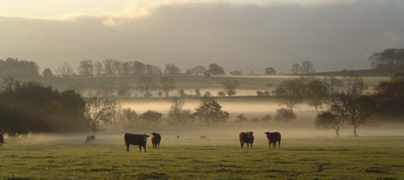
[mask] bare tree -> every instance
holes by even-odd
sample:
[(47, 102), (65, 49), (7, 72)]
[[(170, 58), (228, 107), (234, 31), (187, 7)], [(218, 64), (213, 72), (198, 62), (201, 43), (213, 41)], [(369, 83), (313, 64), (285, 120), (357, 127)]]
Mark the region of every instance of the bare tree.
[(293, 73), (291, 74), (298, 74), (300, 67), (301, 66), (300, 63), (294, 63), (292, 66), (291, 72)]
[(339, 79), (334, 76), (329, 76), (331, 77), (325, 78), (323, 79), (324, 83), (327, 87), (330, 93), (330, 95), (334, 95), (335, 92), (336, 94), (343, 85), (342, 80)]
[(308, 61), (304, 61), (299, 68), (299, 71), (305, 74), (309, 73), (313, 73), (315, 72), (314, 65), (313, 66), (312, 62)]
[(115, 76), (114, 66), (114, 62), (117, 60), (109, 59), (105, 59), (107, 60), (103, 61), (104, 66), (104, 70), (105, 76), (111, 77)]
[(92, 60), (82, 60), (79, 64), (79, 66), (77, 70), (79, 74), (80, 75), (86, 77), (93, 76), (94, 70), (94, 66), (92, 62)]
[(357, 75), (353, 74), (349, 74), (343, 78), (346, 83), (346, 92), (351, 95), (355, 96), (359, 96), (362, 95), (363, 90), (367, 87), (366, 86), (363, 80), (363, 78)]
[(233, 81), (232, 81), (229, 79), (228, 79), (222, 84), (224, 89), (224, 90), (230, 97), (235, 95), (237, 92), (234, 90), (239, 86), (239, 82), (235, 80)]
[(67, 77), (72, 76), (72, 75), (74, 71), (72, 67), (68, 64), (65, 62), (56, 70), (54, 71), (59, 75), (63, 77)]
[(166, 96), (167, 98), (169, 93), (169, 92), (173, 90), (174, 89), (175, 89), (176, 80), (175, 79), (173, 76), (161, 76), (163, 77), (159, 77), (161, 78), (159, 79), (162, 86), (162, 90), (165, 92)]
[(178, 97), (173, 97), (171, 100), (172, 104), (169, 111), (168, 118), (167, 122), (173, 124), (188, 124), (195, 121), (192, 115), (190, 110), (183, 110), (183, 106), (185, 102), (186, 101), (182, 98)]
[(137, 85), (141, 92), (146, 92), (145, 97), (151, 97), (152, 95), (151, 93), (156, 87), (157, 82), (156, 78), (155, 78), (151, 76), (141, 76), (137, 82)]
[(86, 100), (86, 104), (83, 116), (84, 117), (84, 121), (88, 128), (90, 128), (93, 133), (95, 134), (101, 130), (103, 126), (107, 124), (107, 123), (111, 123), (111, 119), (110, 115), (114, 108), (114, 101), (111, 100), (105, 97), (95, 96), (84, 99)]
[(205, 67), (201, 66), (196, 66), (192, 68), (189, 70), (193, 73), (191, 74), (198, 75), (203, 75), (207, 70)]

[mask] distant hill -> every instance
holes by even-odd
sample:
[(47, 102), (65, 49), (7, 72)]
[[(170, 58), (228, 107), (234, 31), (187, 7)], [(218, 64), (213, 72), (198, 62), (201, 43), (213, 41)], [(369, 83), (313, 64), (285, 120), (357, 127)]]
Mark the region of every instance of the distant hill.
[[(395, 70), (379, 69), (368, 69), (364, 70), (346, 70), (340, 71), (326, 72), (322, 72), (314, 73), (311, 75), (322, 76), (344, 76), (350, 73), (353, 73), (359, 76), (364, 77), (388, 77), (394, 73), (397, 72), (403, 72), (404, 70), (400, 70), (396, 69)], [(299, 75), (301, 75), (300, 73)]]

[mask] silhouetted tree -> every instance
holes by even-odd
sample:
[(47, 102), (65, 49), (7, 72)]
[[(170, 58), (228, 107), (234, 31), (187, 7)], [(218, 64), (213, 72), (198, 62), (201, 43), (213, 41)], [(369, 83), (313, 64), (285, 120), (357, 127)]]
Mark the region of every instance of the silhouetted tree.
[(334, 93), (337, 93), (342, 86), (343, 88), (343, 82), (339, 79), (334, 76), (328, 76), (330, 77), (326, 78), (323, 79), (324, 83), (327, 87), (329, 91), (330, 96), (331, 95), (334, 95)]
[(323, 111), (319, 113), (318, 113), (316, 117), (315, 124), (317, 128), (324, 129), (334, 129), (336, 132), (336, 136), (339, 137), (340, 137), (339, 132), (340, 128), (344, 125), (345, 121), (343, 118), (338, 116), (330, 111)]
[(198, 97), (202, 96), (201, 95), (200, 89), (198, 88), (196, 88), (195, 91), (195, 95)]
[(88, 128), (95, 134), (101, 130), (106, 123), (111, 123), (111, 119), (110, 115), (111, 113), (114, 109), (114, 101), (111, 100), (106, 97), (96, 96), (91, 97), (85, 98), (86, 104), (83, 115), (84, 115), (84, 121)]
[(241, 123), (239, 124), (246, 122), (248, 122), (248, 119), (243, 115), (245, 114), (241, 114), (236, 117), (236, 121), (234, 122), (239, 123)]
[(348, 95), (341, 93), (342, 94), (337, 94), (333, 97), (331, 102), (330, 109), (333, 113), (354, 127), (354, 137), (357, 137), (357, 129), (360, 125), (372, 123), (375, 119), (373, 117), (376, 111), (376, 105), (374, 100), (368, 96), (358, 96)]
[(404, 66), (404, 49), (387, 49), (382, 52), (379, 52), (375, 53), (369, 57), (369, 60), (373, 69), (402, 69)]
[(226, 111), (221, 110), (222, 108), (216, 101), (212, 99), (208, 99), (208, 100), (203, 101), (203, 103), (197, 108), (195, 113), (194, 114), (199, 120), (201, 124), (216, 124), (225, 123), (229, 117), (229, 113)]
[(167, 65), (166, 63), (164, 74), (167, 75), (176, 75), (180, 74), (180, 68), (176, 66), (172, 63), (168, 63)]
[(315, 72), (314, 65), (313, 66), (312, 62), (308, 61), (304, 61), (299, 68), (299, 71), (305, 74), (309, 73), (313, 73)]
[(51, 70), (49, 69), (51, 68), (45, 68), (42, 74), (42, 76), (46, 78), (50, 77), (54, 77), (54, 76)]
[(293, 73), (291, 74), (298, 74), (299, 70), (301, 66), (300, 63), (294, 63), (292, 66), (291, 72)]
[(192, 68), (189, 70), (193, 73), (191, 74), (198, 75), (203, 75), (207, 70), (205, 67), (201, 66), (196, 66)]
[(366, 88), (366, 84), (364, 83), (363, 78), (357, 75), (353, 74), (349, 74), (344, 77), (344, 80), (346, 84), (346, 92), (350, 95), (354, 96), (358, 96), (362, 95), (363, 90)]
[(272, 67), (269, 67), (265, 68), (264, 74), (267, 75), (275, 75), (276, 74), (276, 70)]
[(266, 124), (271, 120), (272, 120), (272, 116), (270, 115), (266, 115), (260, 119), (262, 120), (261, 121)]
[(213, 63), (209, 65), (209, 71), (208, 69), (207, 73), (215, 75), (225, 75), (224, 69), (216, 64)]
[(145, 64), (141, 62), (135, 61), (134, 60), (133, 69), (133, 74), (136, 75), (141, 75), (145, 74)]
[(293, 111), (293, 109), (296, 105), (304, 102), (305, 85), (300, 81), (296, 80), (284, 80), (279, 86), (276, 90), (280, 104), (284, 104), (285, 105), (292, 111)]
[(72, 67), (68, 64), (65, 61), (55, 72), (62, 77), (68, 77), (72, 76), (74, 71)]
[(164, 116), (160, 113), (156, 111), (150, 110), (148, 110), (139, 117), (143, 122), (150, 124), (159, 124), (162, 120), (162, 116)]
[(156, 87), (157, 83), (157, 79), (155, 77), (149, 76), (142, 76), (138, 79), (137, 84), (137, 85), (139, 89), (141, 92), (146, 92), (145, 97), (150, 97), (152, 96), (151, 92), (152, 93)]
[(122, 116), (121, 114), (122, 119), (121, 119), (123, 122), (123, 126), (125, 127), (129, 127), (127, 126), (131, 127), (136, 126), (134, 125), (138, 124), (138, 117), (136, 112), (129, 107), (128, 108), (124, 108), (122, 111)]
[(95, 76), (99, 77), (103, 75), (103, 70), (104, 72), (103, 66), (101, 62), (98, 62), (94, 63), (94, 70)]
[(176, 80), (175, 79), (173, 76), (163, 76), (159, 78), (160, 82), (161, 86), (162, 84), (162, 89), (166, 95), (167, 98), (169, 93), (169, 92), (175, 89)]
[(381, 118), (385, 119), (386, 118), (390, 118), (396, 120), (403, 121), (404, 113), (403, 108), (404, 110), (404, 81), (400, 80), (398, 81), (386, 82), (382, 82), (375, 86), (375, 92), (372, 96), (372, 97), (375, 101), (377, 106), (377, 115)]
[(282, 108), (280, 109), (278, 109), (276, 114), (274, 118), (275, 121), (283, 122), (287, 123), (297, 118), (296, 117), (296, 116), (293, 111), (294, 110)]
[(328, 96), (328, 91), (327, 87), (322, 81), (318, 80), (311, 80), (306, 86), (306, 101), (309, 106), (311, 106), (315, 107), (316, 112), (318, 107), (322, 108), (322, 104), (327, 100)]
[(171, 124), (188, 124), (194, 122), (194, 118), (190, 110), (185, 110), (184, 111), (183, 106), (185, 102), (186, 101), (182, 98), (178, 97), (175, 97), (171, 98), (172, 105), (170, 106), (170, 110), (169, 110), (167, 122)]
[(94, 66), (92, 62), (92, 60), (82, 60), (81, 62), (80, 60), (79, 66), (77, 70), (79, 74), (80, 75), (86, 77), (88, 77), (93, 76), (94, 72)]
[(237, 92), (235, 91), (238, 86), (239, 86), (239, 82), (235, 80), (233, 81), (232, 81), (229, 79), (227, 79), (223, 84), (222, 83), (224, 90), (229, 97), (230, 95), (230, 97), (235, 95)]

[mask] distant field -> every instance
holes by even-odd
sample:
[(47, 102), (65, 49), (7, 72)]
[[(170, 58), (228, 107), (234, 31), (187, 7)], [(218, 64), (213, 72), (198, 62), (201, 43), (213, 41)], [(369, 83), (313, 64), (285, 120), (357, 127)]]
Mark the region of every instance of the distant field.
[(161, 149), (151, 149), (150, 139), (147, 146), (147, 153), (139, 152), (138, 147), (130, 146), (130, 152), (126, 152), (122, 137), (111, 141), (119, 140), (121, 144), (102, 143), (103, 139), (97, 139), (96, 144), (84, 145), (84, 138), (80, 144), (74, 144), (74, 140), (45, 142), (39, 142), (26, 141), (15, 143), (9, 143), (0, 149), (0, 179), (122, 179), (404, 179), (404, 138), (379, 138), (337, 139), (333, 138), (327, 139), (318, 138), (314, 139), (282, 139), (281, 149), (269, 149), (264, 138), (258, 139), (252, 149), (241, 148), (236, 138), (228, 139), (213, 139), (207, 140), (195, 139), (191, 140), (179, 139), (162, 140)]
[[(211, 92), (213, 96), (217, 96), (218, 92), (223, 90), (221, 83), (228, 79), (239, 81), (240, 85), (237, 90), (237, 96), (255, 96), (258, 90), (263, 91), (267, 90), (270, 91), (275, 90), (277, 86), (285, 80), (296, 79), (300, 76), (284, 75), (257, 75), (249, 76), (245, 75), (239, 76), (226, 75), (224, 76), (212, 76), (209, 78), (202, 76), (174, 76), (177, 82), (176, 85), (176, 89), (170, 93), (170, 96), (177, 95), (178, 89), (184, 89), (185, 93), (189, 95), (195, 95), (194, 89), (199, 88), (203, 94), (207, 91)], [(101, 83), (109, 84), (113, 84), (115, 88), (118, 88), (120, 82), (128, 82), (132, 96), (141, 96), (144, 94), (138, 91), (136, 81), (137, 83), (139, 77), (93, 77), (89, 78), (16, 78), (21, 81), (36, 81), (45, 85), (49, 85), (62, 91), (67, 89), (78, 81), (83, 86), (85, 94), (90, 91), (94, 92), (99, 89)], [(382, 81), (386, 81), (390, 78), (383, 76), (381, 77), (364, 77), (364, 82), (369, 85), (370, 91), (375, 84), (376, 85)], [(152, 93), (153, 97), (157, 97), (157, 94), (160, 89), (156, 88)], [(270, 88), (266, 86), (269, 82), (273, 85)], [(317, 77), (323, 77), (322, 75)], [(342, 76), (338, 77), (342, 79)]]

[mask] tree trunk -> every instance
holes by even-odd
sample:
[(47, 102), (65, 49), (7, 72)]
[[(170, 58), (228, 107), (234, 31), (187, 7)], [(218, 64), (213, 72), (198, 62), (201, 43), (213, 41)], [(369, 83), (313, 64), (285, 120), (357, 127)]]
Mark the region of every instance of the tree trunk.
[(337, 129), (336, 130), (336, 135), (339, 139), (340, 137), (339, 132), (339, 128)]
[(357, 130), (356, 132), (357, 127), (358, 126), (354, 125), (354, 137), (359, 137), (357, 134)]

